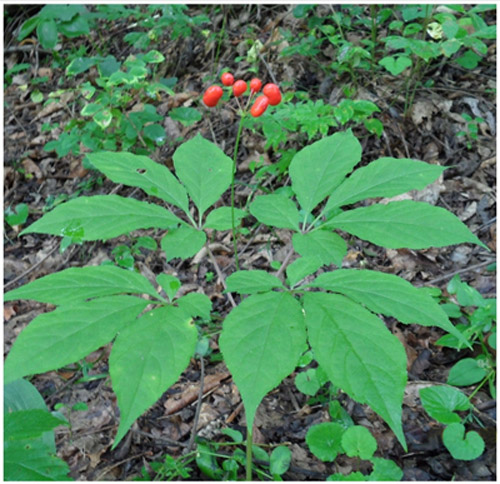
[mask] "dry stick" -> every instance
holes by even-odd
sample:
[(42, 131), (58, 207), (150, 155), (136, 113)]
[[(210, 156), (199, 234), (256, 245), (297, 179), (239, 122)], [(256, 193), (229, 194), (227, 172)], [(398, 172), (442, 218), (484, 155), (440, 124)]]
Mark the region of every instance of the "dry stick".
[(273, 83), (278, 84), (276, 79), (270, 67), (260, 52), (259, 51), (258, 55), (260, 59), (266, 68), (273, 82)]
[(172, 446), (187, 447), (188, 444), (171, 439), (168, 438), (163, 436), (157, 436), (147, 432), (139, 430), (132, 430), (133, 433), (146, 437), (150, 438), (154, 441), (158, 441), (166, 443), (168, 446)]
[(292, 245), (288, 252), (286, 255), (284, 260), (277, 273), (276, 272), (276, 277), (281, 278), (288, 264), (290, 259), (292, 256), (294, 252), (293, 246)]
[[(444, 275), (427, 282), (426, 285), (434, 284), (443, 280), (445, 280), (450, 278), (457, 274), (468, 272), (475, 269), (483, 267), (490, 264), (494, 261), (494, 259), (490, 259), (492, 260), (485, 261), (475, 265), (458, 270)], [(422, 285), (416, 285), (418, 287)]]
[(203, 356), (199, 355), (200, 363), (200, 385), (197, 403), (195, 413), (190, 439), (185, 453), (188, 454), (190, 453), (193, 447), (195, 438), (197, 433), (197, 428), (199, 420), (202, 402), (203, 398), (204, 384), (205, 373), (204, 362)]
[[(227, 287), (224, 276), (212, 252), (207, 244), (206, 246), (209, 257), (211, 261), (214, 266), (218, 276), (225, 289), (227, 289)], [(227, 295), (230, 302), (233, 308), (235, 308), (236, 304), (230, 292), (228, 292)]]
[(129, 461), (143, 456), (148, 454), (149, 452), (150, 451), (146, 451), (139, 454), (129, 457), (118, 462), (106, 468), (96, 479), (96, 481), (100, 481), (107, 474), (112, 470), (117, 467)]

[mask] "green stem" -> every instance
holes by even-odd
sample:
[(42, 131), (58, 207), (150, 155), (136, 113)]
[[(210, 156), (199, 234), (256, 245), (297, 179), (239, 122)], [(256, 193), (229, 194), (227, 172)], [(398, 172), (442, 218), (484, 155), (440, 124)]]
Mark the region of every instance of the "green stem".
[(475, 395), (489, 379), (490, 378), (491, 378), (494, 373), (494, 370), (491, 370), (486, 376), (475, 389), (469, 396), (468, 399), (470, 402)]
[(233, 167), (231, 185), (231, 218), (232, 232), (233, 246), (235, 261), (236, 270), (239, 270), (239, 262), (237, 248), (237, 237), (235, 223), (235, 177), (237, 166), (237, 157), (239, 145), (240, 140), (243, 127), (243, 121), (245, 116), (245, 112), (242, 112), (236, 138), (234, 151), (233, 158)]
[(375, 4), (371, 4), (370, 9), (372, 23), (371, 26), (371, 39), (372, 43), (371, 48), (371, 61), (372, 72), (376, 71), (375, 70), (375, 49), (377, 37), (377, 19), (376, 17), (377, 7)]
[(250, 428), (247, 428), (246, 451), (246, 480), (248, 481), (252, 481), (252, 447), (253, 441), (252, 436), (252, 432)]

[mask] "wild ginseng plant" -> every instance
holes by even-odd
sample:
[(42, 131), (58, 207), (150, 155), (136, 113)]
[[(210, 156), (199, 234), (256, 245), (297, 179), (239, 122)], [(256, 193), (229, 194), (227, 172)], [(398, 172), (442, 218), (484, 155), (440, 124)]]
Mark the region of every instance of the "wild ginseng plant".
[[(349, 131), (334, 134), (301, 149), (290, 163), (291, 192), (256, 196), (249, 207), (250, 214), (268, 226), (292, 231), (292, 251), (277, 275), (261, 270), (238, 270), (227, 278), (227, 291), (242, 294), (242, 301), (226, 316), (219, 340), (220, 349), (244, 402), (247, 427), (247, 478), (251, 479), (252, 431), (256, 410), (265, 395), (295, 370), (300, 357), (309, 347), (332, 383), (357, 401), (368, 405), (385, 420), (406, 450), (406, 444), (401, 422), (403, 394), (407, 378), (405, 349), (378, 316), (392, 316), (402, 323), (436, 326), (464, 340), (432, 296), (396, 275), (369, 270), (340, 268), (348, 246), (337, 230), (387, 248), (423, 249), (467, 242), (487, 247), (453, 214), (442, 208), (410, 200), (376, 203), (350, 208), (360, 200), (394, 196), (430, 184), (445, 168), (410, 159), (380, 158), (354, 171), (361, 158), (361, 145), (355, 136)], [(169, 274), (158, 274), (156, 288), (142, 274), (113, 266), (92, 266), (67, 269), (41, 278), (5, 294), (6, 301), (24, 298), (55, 305), (55, 310), (37, 316), (18, 336), (5, 362), (5, 382), (63, 367), (113, 341), (108, 367), (121, 416), (114, 444), (115, 448), (131, 426), (182, 374), (194, 353), (198, 335), (192, 318), (209, 314), (211, 303), (206, 295), (194, 293), (175, 298), (180, 282)], [(173, 158), (175, 173), (146, 157), (123, 152), (102, 152), (87, 155), (92, 165), (114, 182), (142, 189), (156, 204), (115, 195), (84, 196), (57, 206), (22, 232), (66, 236), (77, 242), (107, 240), (138, 229), (157, 229), (162, 234), (161, 245), (167, 260), (192, 258), (207, 242), (206, 230), (227, 231), (249, 214), (235, 207), (213, 207), (234, 181), (236, 155), (233, 160), (199, 134), (176, 149)], [(322, 267), (322, 274), (311, 278)]]

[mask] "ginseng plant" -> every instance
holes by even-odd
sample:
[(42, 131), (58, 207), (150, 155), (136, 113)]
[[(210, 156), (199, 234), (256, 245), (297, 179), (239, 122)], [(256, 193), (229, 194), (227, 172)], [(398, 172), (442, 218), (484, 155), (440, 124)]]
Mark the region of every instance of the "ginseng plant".
[[(309, 347), (332, 383), (356, 401), (370, 406), (388, 424), (405, 450), (407, 449), (401, 421), (403, 395), (407, 379), (405, 350), (397, 338), (390, 332), (379, 315), (395, 317), (401, 323), (440, 327), (468, 344), (435, 300), (426, 292), (395, 275), (371, 270), (340, 268), (348, 246), (337, 230), (384, 247), (419, 249), (465, 243), (487, 247), (451, 212), (424, 202), (405, 200), (382, 204), (374, 201), (352, 209), (352, 205), (369, 198), (390, 197), (427, 186), (443, 173), (444, 167), (410, 159), (381, 158), (355, 170), (361, 159), (361, 145), (351, 131), (338, 132), (302, 148), (290, 162), (291, 193), (256, 195), (248, 210), (261, 224), (293, 232), (291, 249), (278, 272), (238, 269), (226, 279), (227, 292), (241, 294), (241, 301), (226, 315), (219, 340), (220, 349), (244, 403), (247, 428), (247, 450), (246, 479), (252, 479), (252, 431), (256, 411), (264, 396), (295, 370), (300, 357)], [(210, 314), (211, 302), (205, 294), (195, 293), (175, 297), (181, 283), (170, 274), (158, 274), (155, 287), (139, 272), (108, 265), (66, 269), (46, 276), (6, 293), (5, 300), (28, 299), (56, 305), (56, 309), (38, 316), (19, 334), (5, 362), (5, 383), (26, 376), (59, 369), (112, 342), (108, 368), (120, 412), (120, 421), (113, 447), (119, 443), (134, 422), (179, 378), (193, 356), (198, 336), (193, 318)], [(239, 125), (233, 159), (199, 134), (179, 146), (173, 156), (175, 175), (165, 166), (146, 157), (123, 152), (102, 152), (86, 155), (94, 167), (114, 182), (142, 189), (155, 203), (114, 195), (82, 196), (57, 206), (21, 232), (71, 237), (76, 242), (107, 240), (140, 229), (156, 229), (167, 260), (191, 258), (207, 244), (206, 229), (232, 232), (248, 213), (234, 206), (234, 183), (238, 146), (243, 124)], [(256, 98), (249, 114), (259, 115), (282, 96), (277, 87), (265, 88), (259, 97), (260, 84), (252, 80), (254, 86), (241, 116), (247, 116), (250, 99)], [(215, 107), (224, 92), (220, 86), (211, 86), (204, 95), (205, 104)], [(226, 74), (222, 81), (237, 96), (247, 90), (246, 81), (231, 81)], [(211, 208), (231, 186), (231, 207)]]

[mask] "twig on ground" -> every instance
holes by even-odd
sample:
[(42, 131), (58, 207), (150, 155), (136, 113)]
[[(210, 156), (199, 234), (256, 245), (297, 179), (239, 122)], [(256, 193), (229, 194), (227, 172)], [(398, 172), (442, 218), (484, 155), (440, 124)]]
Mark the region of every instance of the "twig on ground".
[[(465, 273), (491, 264), (495, 259), (489, 259), (491, 260), (484, 261), (475, 265), (460, 269), (449, 273), (434, 279), (430, 281), (426, 282), (426, 285), (431, 285), (442, 281), (450, 278), (457, 274)], [(423, 286), (423, 284), (414, 284), (418, 287)]]
[[(227, 284), (226, 286), (225, 278), (212, 252), (207, 244), (206, 246), (209, 257), (214, 267), (221, 282), (225, 289), (227, 289)], [(236, 304), (232, 295), (229, 291), (227, 295), (230, 302), (233, 308), (235, 308)]]
[(194, 442), (197, 432), (197, 428), (199, 420), (204, 389), (204, 382), (205, 374), (204, 361), (203, 356), (199, 355), (200, 363), (200, 386), (199, 391), (193, 423), (193, 427), (191, 433), (190, 439), (185, 453), (190, 453), (193, 448)]
[(291, 246), (288, 253), (286, 255), (281, 266), (275, 276), (281, 279), (286, 268), (294, 252), (294, 250), (293, 246)]

